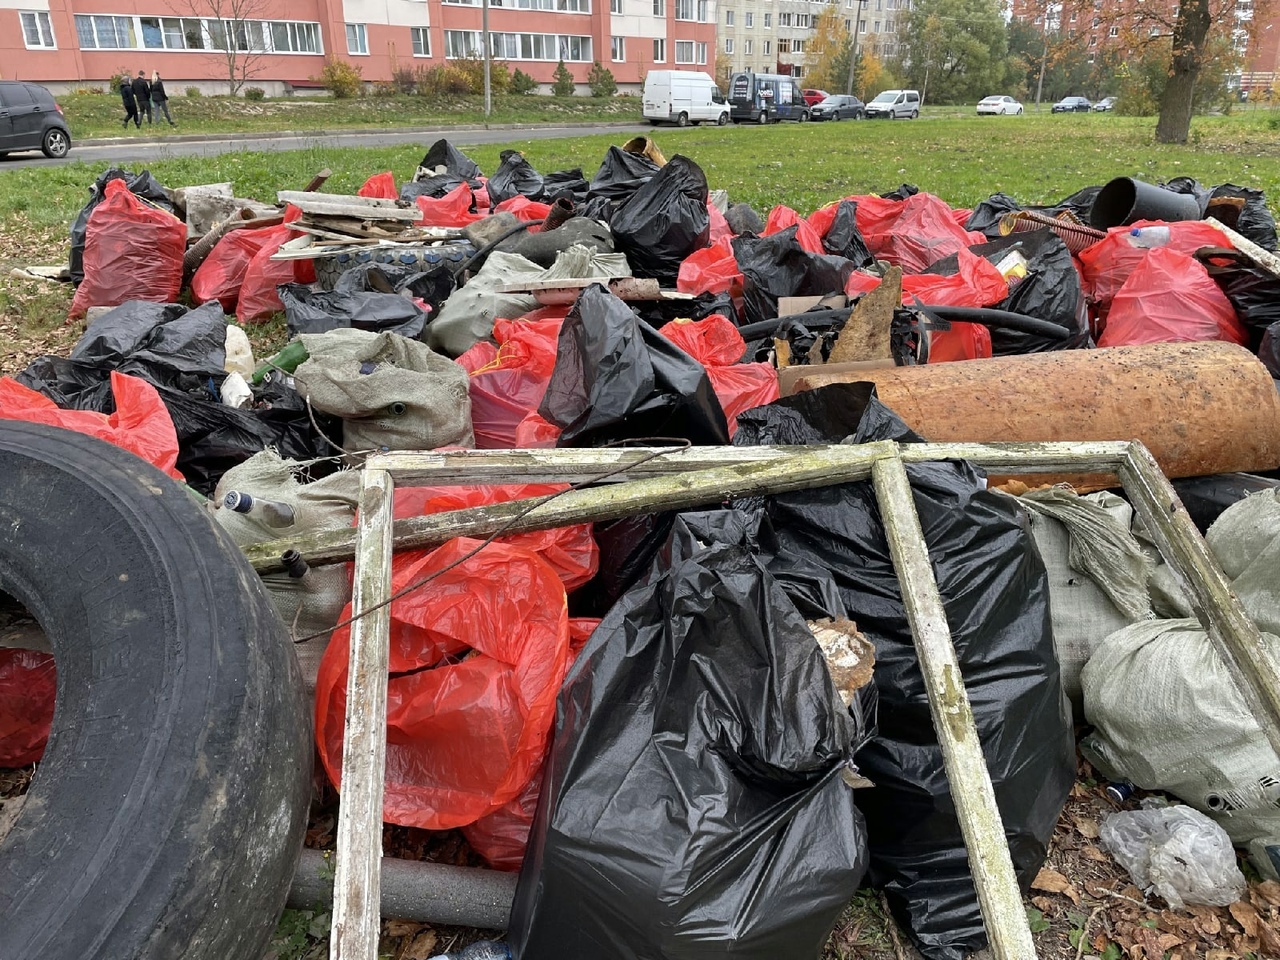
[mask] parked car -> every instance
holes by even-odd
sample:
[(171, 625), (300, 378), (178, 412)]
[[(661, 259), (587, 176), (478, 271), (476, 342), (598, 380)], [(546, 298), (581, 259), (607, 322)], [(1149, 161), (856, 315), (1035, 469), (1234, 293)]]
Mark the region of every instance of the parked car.
[(888, 90), (880, 93), (865, 106), (865, 113), (868, 118), (882, 117), (892, 119), (903, 117), (915, 120), (919, 115), (920, 99), (919, 92), (915, 90)]
[(830, 96), (826, 91), (818, 89), (807, 88), (802, 91), (803, 100), (808, 106), (812, 106), (826, 99)]
[(654, 70), (648, 72), (643, 92), (643, 115), (653, 125), (663, 122), (672, 122), (682, 127), (707, 121), (725, 125), (729, 120), (729, 105), (709, 74), (697, 71)]
[(1052, 106), (1051, 113), (1079, 112), (1089, 112), (1093, 106), (1087, 98), (1078, 96), (1070, 96), (1064, 98)]
[(827, 120), (838, 121), (844, 119), (860, 120), (865, 118), (865, 105), (857, 96), (844, 95), (831, 95), (810, 107), (810, 118), (815, 121)]
[(1111, 96), (1104, 98), (1095, 104), (1092, 109), (1096, 112), (1109, 112), (1113, 110), (1117, 101), (1117, 97)]
[(988, 96), (977, 104), (976, 111), (978, 115), (1020, 115), (1025, 111), (1022, 104), (1010, 96)]
[(47, 157), (58, 159), (66, 156), (71, 146), (71, 136), (61, 108), (47, 89), (37, 84), (11, 81), (0, 81), (0, 158), (11, 152), (42, 150)]

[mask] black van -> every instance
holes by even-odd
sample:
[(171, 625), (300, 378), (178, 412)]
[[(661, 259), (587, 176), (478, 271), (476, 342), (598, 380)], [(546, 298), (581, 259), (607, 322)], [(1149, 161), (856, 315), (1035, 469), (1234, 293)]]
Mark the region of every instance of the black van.
[(729, 83), (730, 117), (734, 123), (749, 122), (764, 123), (784, 120), (809, 121), (809, 109), (803, 98), (801, 86), (789, 76), (743, 72), (733, 74)]
[(71, 146), (71, 136), (61, 109), (48, 89), (36, 84), (10, 81), (0, 81), (0, 158), (11, 152), (41, 149), (47, 157), (58, 159), (66, 156)]

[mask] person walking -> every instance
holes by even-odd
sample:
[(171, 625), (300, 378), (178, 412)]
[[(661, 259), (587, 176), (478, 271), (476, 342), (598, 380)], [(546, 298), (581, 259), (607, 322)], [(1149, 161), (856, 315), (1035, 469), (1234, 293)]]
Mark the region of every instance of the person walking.
[(177, 126), (171, 116), (167, 104), (168, 100), (167, 93), (164, 87), (163, 80), (157, 71), (153, 71), (150, 88), (150, 95), (154, 108), (156, 120), (158, 122), (161, 111), (171, 127)]
[(152, 124), (151, 95), (150, 84), (146, 78), (145, 71), (140, 70), (138, 75), (132, 80), (132, 88), (134, 97), (137, 102), (138, 126), (144, 113), (148, 122)]
[(126, 129), (131, 118), (140, 129), (140, 123), (132, 80), (127, 70), (122, 77), (119, 89), (126, 114), (121, 125)]

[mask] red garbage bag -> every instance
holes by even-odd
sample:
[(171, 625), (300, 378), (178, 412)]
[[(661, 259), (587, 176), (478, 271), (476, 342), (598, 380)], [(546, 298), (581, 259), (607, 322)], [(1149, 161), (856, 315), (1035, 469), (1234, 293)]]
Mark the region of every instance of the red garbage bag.
[(771, 210), (766, 221), (764, 235), (768, 236), (777, 233), (794, 225), (798, 226), (796, 240), (804, 250), (813, 254), (822, 255), (827, 253), (822, 243), (822, 235), (806, 220), (800, 217), (792, 208), (779, 204)]
[(237, 306), (237, 315), (241, 325), (268, 320), (275, 313), (284, 311), (277, 293), (278, 285), (291, 282), (314, 283), (316, 279), (313, 259), (275, 261), (270, 259), (282, 245), (297, 235), (287, 224), (299, 218), (303, 214), (299, 208), (289, 205), (284, 216), (285, 224), (263, 230), (263, 243), (246, 268)]
[(357, 192), (357, 196), (363, 197), (394, 200), (399, 198), (399, 194), (392, 171), (388, 171), (371, 176)]
[(516, 432), (516, 449), (546, 449), (555, 447), (562, 432), (561, 428), (547, 421), (535, 411), (524, 418), (518, 426)]
[[(809, 223), (821, 238), (825, 238), (833, 223), (841, 201), (837, 200), (817, 209), (807, 218)], [(856, 202), (859, 198), (854, 196), (845, 198)]]
[(144, 380), (112, 371), (109, 377), (116, 411), (109, 415), (92, 411), (62, 410), (51, 400), (10, 378), (0, 378), (0, 418), (45, 424), (71, 430), (109, 442), (142, 458), (180, 482), (185, 478), (175, 467), (179, 448), (176, 431), (170, 416), (156, 389)]
[(952, 322), (950, 331), (930, 331), (928, 364), (936, 363), (992, 358), (992, 342), (990, 332), (987, 328), (979, 324), (964, 322)]
[(709, 243), (713, 244), (723, 238), (734, 236), (725, 216), (708, 200), (708, 214), (710, 221), (710, 230)]
[(83, 317), (90, 306), (115, 306), (131, 300), (167, 303), (176, 301), (181, 291), (187, 232), (185, 224), (168, 212), (150, 205), (132, 193), (123, 178), (107, 181), (104, 200), (92, 211), (88, 221), (83, 261), (84, 279), (76, 290), (69, 315), (73, 318)]
[[(517, 871), (522, 864), (537, 807), (543, 780), (543, 769), (540, 768), (519, 795), (492, 813), (460, 829), (470, 845), (494, 870)], [(570, 655), (575, 658), (600, 623), (599, 619), (578, 618), (570, 620)]]
[[(544, 759), (554, 718), (556, 697), (571, 659), (565, 590), (549, 565), (527, 549), (494, 542), (467, 558), (482, 542), (460, 537), (433, 551), (398, 555), (393, 559), (392, 590), (399, 591), (429, 575), (438, 574), (430, 583), (392, 603), (387, 715), (388, 725), (384, 821), (438, 831), (463, 826), (495, 811), (520, 794)], [(326, 773), (339, 789), (350, 636), (349, 626), (337, 630), (322, 659), (316, 686), (316, 741)]]
[(739, 268), (731, 246), (732, 236), (726, 236), (715, 241), (708, 247), (695, 251), (683, 260), (678, 271), (677, 288), (679, 292), (695, 294), (728, 292), (735, 284), (740, 288), (744, 277)]
[(1169, 230), (1169, 241), (1165, 248), (1188, 255), (1203, 247), (1221, 247), (1230, 245), (1225, 235), (1218, 229), (1202, 221), (1185, 221), (1169, 223), (1158, 221), (1139, 221), (1131, 225), (1113, 228), (1107, 232), (1107, 236), (1088, 247), (1079, 254), (1079, 259), (1083, 290), (1089, 302), (1101, 308), (1100, 313), (1104, 314), (1114, 298), (1131, 274), (1145, 258), (1150, 249), (1136, 246), (1131, 242), (1131, 230), (1147, 227), (1163, 227)]
[(488, 181), (487, 177), (481, 176), (474, 179), (480, 185), (473, 189), (474, 201), (478, 212), (485, 213), (490, 212), (490, 200), (487, 187)]
[(1231, 303), (1201, 263), (1191, 256), (1165, 246), (1149, 250), (1114, 297), (1098, 346), (1105, 347), (1171, 342), (1222, 340), (1247, 346), (1249, 339)]
[(871, 252), (879, 259), (902, 266), (905, 273), (918, 273), (937, 261), (971, 245), (986, 242), (983, 234), (967, 232), (953, 220), (951, 207), (935, 196), (922, 192), (901, 201), (887, 200), (873, 196), (859, 196), (847, 198), (857, 202), (856, 223)]
[(495, 321), (493, 334), (498, 346), (482, 341), (458, 358), (458, 363), (468, 370), (472, 418), (476, 447), (482, 449), (508, 449), (516, 446), (516, 431), (522, 420), (539, 407), (555, 366), (558, 336), (563, 320), (557, 318), (538, 322), (503, 319)]
[(957, 252), (959, 270), (951, 276), (924, 274), (904, 275), (902, 285), (904, 304), (911, 304), (918, 300), (921, 304), (980, 308), (1001, 303), (1009, 297), (1008, 283), (997, 268), (987, 260), (963, 248)]
[(250, 262), (272, 237), (271, 228), (250, 230), (242, 229), (233, 230), (218, 241), (192, 278), (190, 287), (194, 301), (202, 304), (216, 299), (226, 313), (234, 313)]
[(550, 205), (542, 202), (532, 200), (522, 195), (516, 195), (503, 201), (493, 208), (493, 213), (510, 212), (520, 220), (541, 223), (550, 211)]
[[(593, 578), (599, 565), (599, 551), (592, 534), (591, 523), (513, 534), (499, 538), (497, 542), (514, 545), (534, 553), (551, 566), (568, 590), (572, 590)], [(400, 519), (548, 495), (567, 489), (567, 485), (512, 485), (487, 486), (413, 487), (396, 488), (395, 494), (394, 517)]]
[(0, 648), (0, 767), (19, 767), (35, 763), (42, 757), (49, 734), (54, 712), (56, 689), (56, 671), (53, 655), (44, 652), (12, 648)]
[(730, 438), (736, 431), (736, 417), (746, 410), (769, 403), (780, 398), (777, 371), (769, 363), (740, 363), (747, 347), (744, 340), (733, 323), (717, 313), (701, 320), (678, 320), (667, 323), (658, 331), (702, 364), (726, 416)]
[(881, 281), (878, 277), (859, 271), (854, 271), (846, 282), (843, 293), (851, 297), (856, 297), (869, 292), (878, 287)]
[(417, 222), (417, 226), (462, 227), (483, 218), (483, 214), (469, 212), (474, 200), (474, 195), (469, 185), (463, 182), (439, 199), (421, 195), (414, 201), (423, 215)]

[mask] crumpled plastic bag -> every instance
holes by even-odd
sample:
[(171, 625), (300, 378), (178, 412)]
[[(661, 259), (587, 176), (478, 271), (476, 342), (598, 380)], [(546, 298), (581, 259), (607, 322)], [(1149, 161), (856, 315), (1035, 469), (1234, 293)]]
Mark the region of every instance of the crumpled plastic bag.
[(80, 283), (84, 277), (83, 259), (88, 221), (93, 211), (105, 198), (105, 186), (113, 180), (122, 180), (130, 191), (156, 208), (177, 214), (164, 186), (147, 169), (135, 174), (123, 169), (113, 167), (99, 176), (90, 188), (90, 198), (79, 212), (70, 230), (69, 270), (73, 283)]
[(522, 195), (517, 195), (503, 201), (494, 208), (494, 213), (508, 212), (522, 221), (529, 221), (539, 225), (545, 219), (550, 210), (550, 206), (540, 201), (532, 200)]
[(310, 286), (298, 284), (283, 284), (278, 287), (277, 293), (284, 307), (289, 337), (293, 338), (302, 333), (317, 334), (337, 329), (352, 328), (374, 332), (391, 332), (410, 339), (419, 339), (427, 322), (427, 312), (414, 300), (395, 293), (340, 291), (315, 291)]
[(413, 200), (422, 214), (415, 226), (462, 227), (484, 218), (482, 214), (471, 212), (474, 202), (474, 195), (470, 186), (465, 182), (461, 182), (439, 198), (421, 194)]
[(1164, 248), (1188, 255), (1203, 247), (1230, 247), (1229, 241), (1219, 229), (1201, 221), (1182, 221), (1169, 223), (1143, 220), (1127, 226), (1111, 228), (1105, 237), (1082, 251), (1078, 256), (1084, 291), (1089, 301), (1098, 306), (1104, 316), (1111, 302), (1134, 270), (1144, 261), (1151, 249), (1136, 246), (1131, 241), (1132, 230), (1148, 227), (1168, 228), (1170, 239)]
[(113, 179), (105, 185), (105, 198), (89, 216), (83, 260), (84, 279), (76, 289), (69, 315), (73, 318), (83, 317), (91, 306), (115, 306), (130, 300), (170, 303), (177, 299), (182, 288), (184, 255), (188, 231), (184, 223), (172, 214), (145, 202), (132, 193), (125, 180)]
[(877, 258), (903, 267), (904, 273), (919, 273), (936, 261), (986, 239), (983, 235), (969, 232), (955, 222), (950, 206), (935, 196), (921, 191), (900, 201), (868, 196), (851, 197), (857, 204), (857, 225), (869, 249)]
[[(431, 574), (437, 574), (427, 585), (393, 602), (388, 685), (388, 737), (383, 818), (388, 822), (432, 830), (459, 828), (499, 809), (520, 794), (543, 762), (555, 714), (555, 700), (570, 662), (568, 615), (564, 588), (552, 567), (528, 549), (494, 542), (467, 559), (462, 559), (483, 542), (460, 537), (433, 551), (398, 554), (393, 560), (392, 589), (397, 592)], [(350, 626), (338, 629), (325, 652), (317, 681), (316, 741), (325, 770), (339, 790), (350, 637)]]
[(109, 415), (86, 410), (62, 410), (51, 400), (10, 378), (0, 378), (0, 418), (39, 423), (71, 430), (109, 442), (144, 459), (178, 481), (185, 479), (176, 468), (179, 445), (173, 422), (155, 387), (140, 379), (112, 371), (109, 378), (116, 411)]
[(861, 268), (873, 265), (875, 258), (871, 253), (857, 225), (857, 204), (849, 200), (842, 200), (811, 215), (810, 222), (822, 237), (824, 252), (843, 257)]
[(277, 286), (284, 283), (295, 282), (306, 284), (316, 282), (314, 260), (271, 260), (282, 245), (294, 237), (294, 232), (287, 224), (301, 217), (301, 210), (291, 205), (286, 209), (284, 225), (265, 229), (262, 245), (246, 267), (237, 307), (237, 316), (242, 325), (266, 320), (273, 314), (284, 310), (277, 293)]
[(394, 176), (391, 170), (370, 176), (366, 181), (357, 191), (356, 195), (360, 197), (397, 200), (399, 195)]
[(0, 767), (20, 767), (35, 763), (42, 757), (53, 720), (56, 690), (56, 670), (53, 655), (45, 652), (14, 648), (0, 648)]
[(644, 155), (625, 151), (617, 146), (610, 146), (602, 163), (590, 182), (587, 196), (615, 201), (625, 201), (660, 171), (659, 165)]
[(679, 320), (670, 322), (659, 329), (659, 333), (671, 340), (704, 366), (727, 419), (730, 439), (737, 430), (736, 415), (746, 410), (772, 402), (780, 396), (776, 369), (769, 363), (741, 363), (746, 350), (746, 343), (733, 323), (717, 313), (701, 320)]
[(517, 430), (521, 422), (539, 407), (554, 369), (561, 318), (539, 321), (499, 319), (495, 321), (493, 334), (498, 346), (482, 340), (457, 359), (469, 375), (472, 420), (476, 446), (480, 449), (517, 448)]
[(1121, 811), (1104, 819), (1100, 828), (1100, 842), (1131, 875), (1136, 885), (1147, 894), (1154, 893), (1162, 898), (1176, 911), (1187, 905), (1228, 906), (1243, 898), (1247, 890), (1246, 879), (1237, 866), (1235, 852), (1230, 839), (1223, 828), (1198, 811), (1183, 804), (1132, 811)]
[(699, 294), (706, 293), (717, 294), (730, 291), (735, 284), (741, 286), (743, 278), (734, 255), (732, 243), (733, 235), (729, 234), (718, 238), (709, 246), (694, 252), (684, 259), (679, 268), (677, 283), (677, 290), (684, 293)]
[(677, 155), (627, 200), (612, 217), (611, 226), (617, 249), (625, 253), (636, 276), (654, 278), (667, 287), (675, 286), (681, 262), (691, 253), (707, 245), (710, 233), (710, 220), (707, 208), (709, 192), (706, 178), (701, 168), (690, 159)]
[(217, 300), (228, 314), (235, 312), (249, 264), (266, 244), (280, 235), (269, 228), (232, 230), (220, 239), (192, 277), (190, 287), (193, 298), (198, 304)]
[(778, 314), (778, 298), (785, 296), (824, 295), (843, 290), (855, 268), (852, 262), (838, 256), (810, 254), (796, 240), (797, 227), (790, 227), (776, 234), (759, 238), (739, 236), (731, 241), (732, 249), (743, 278), (742, 283), (745, 319), (749, 324), (775, 318)]
[(810, 223), (799, 216), (795, 210), (784, 205), (777, 205), (770, 212), (766, 220), (764, 236), (772, 235), (792, 226), (797, 226), (796, 240), (804, 250), (810, 253), (821, 255), (828, 252), (824, 246), (822, 237)]
[(508, 149), (500, 152), (500, 166), (489, 178), (487, 188), (491, 207), (496, 209), (505, 201), (517, 196), (523, 196), (531, 200), (539, 201), (543, 199), (545, 191), (544, 179), (519, 151)]

